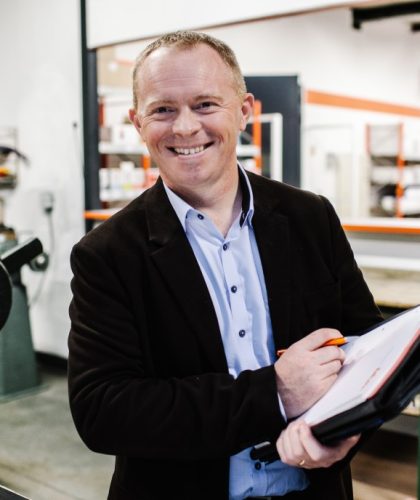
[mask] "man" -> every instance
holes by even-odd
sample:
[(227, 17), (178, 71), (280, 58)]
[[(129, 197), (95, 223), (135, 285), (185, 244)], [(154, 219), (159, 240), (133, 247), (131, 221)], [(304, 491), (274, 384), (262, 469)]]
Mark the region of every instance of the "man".
[[(138, 58), (134, 72), (134, 106), (129, 115), (146, 144), (161, 175), (156, 185), (81, 240), (72, 253), (74, 299), (70, 308), (72, 327), (69, 342), (69, 385), (72, 414), (81, 437), (93, 451), (117, 455), (109, 499), (163, 499), (236, 500), (255, 497), (295, 499), (351, 498), (351, 483), (347, 463), (359, 436), (350, 438), (330, 448), (320, 445), (302, 420), (296, 419), (328, 390), (336, 378), (344, 357), (339, 347), (322, 347), (326, 340), (366, 328), (381, 319), (331, 205), (321, 197), (250, 174), (238, 166), (236, 155), (237, 134), (244, 129), (253, 105), (232, 50), (220, 41), (199, 33), (179, 32), (162, 37), (150, 45)], [(281, 459), (267, 465), (252, 460), (249, 455), (251, 447), (266, 440), (276, 442)], [(290, 347), (285, 354), (276, 360), (276, 349)]]

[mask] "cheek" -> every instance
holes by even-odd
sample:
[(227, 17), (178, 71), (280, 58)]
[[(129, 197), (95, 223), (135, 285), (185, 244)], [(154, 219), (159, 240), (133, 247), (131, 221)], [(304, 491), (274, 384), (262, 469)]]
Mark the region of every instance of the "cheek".
[(144, 142), (151, 148), (156, 147), (163, 134), (162, 128), (157, 124), (145, 123), (141, 129), (140, 133)]
[(220, 113), (217, 117), (212, 118), (207, 124), (209, 130), (218, 135), (229, 136), (237, 136), (242, 129), (241, 126), (240, 116), (237, 113), (231, 112)]

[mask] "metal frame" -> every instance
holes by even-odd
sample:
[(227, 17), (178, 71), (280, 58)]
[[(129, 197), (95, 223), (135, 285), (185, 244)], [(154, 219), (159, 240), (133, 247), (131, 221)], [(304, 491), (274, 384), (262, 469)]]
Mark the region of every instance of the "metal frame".
[[(82, 79), (83, 127), (84, 167), (84, 174), (85, 186), (84, 191), (85, 209), (88, 210), (100, 208), (98, 168), (100, 164), (100, 156), (98, 148), (99, 138), (98, 111), (97, 76), (97, 53), (96, 49), (88, 49), (87, 42), (86, 5), (86, 0), (81, 0), (80, 4), (81, 22)], [(91, 223), (87, 220), (86, 225), (87, 232), (92, 228)]]
[[(258, 116), (258, 120), (262, 123), (270, 123), (270, 166), (269, 170), (271, 179), (278, 181), (283, 181), (283, 143), (282, 136), (283, 118), (281, 113), (264, 113)], [(253, 123), (253, 119), (252, 116), (248, 123)]]

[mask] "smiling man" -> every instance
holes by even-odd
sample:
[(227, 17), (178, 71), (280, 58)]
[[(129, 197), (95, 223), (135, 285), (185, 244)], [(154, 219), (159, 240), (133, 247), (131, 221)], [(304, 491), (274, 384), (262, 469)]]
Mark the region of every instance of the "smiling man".
[[(129, 114), (160, 172), (158, 183), (80, 241), (72, 251), (73, 299), (70, 309), (72, 328), (69, 340), (69, 388), (72, 413), (81, 437), (92, 450), (118, 456), (108, 498), (122, 500), (242, 500), (247, 498), (322, 499), (340, 500), (353, 498), (348, 463), (359, 437), (352, 437), (332, 447), (321, 446), (299, 416), (328, 390), (340, 369), (345, 354), (336, 346), (322, 347), (327, 340), (367, 328), (381, 319), (332, 207), (324, 198), (248, 173), (237, 163), (236, 148), (238, 133), (244, 129), (252, 110), (253, 96), (248, 93), (233, 51), (222, 42), (199, 32), (178, 32), (166, 35), (149, 45), (137, 59), (133, 77), (134, 105)], [(249, 449), (264, 441), (278, 442), (279, 460), (268, 464), (252, 461)], [(276, 349), (289, 347), (285, 354), (276, 360)]]
[(159, 167), (161, 177), (166, 186), (195, 208), (210, 211), (219, 230), (225, 235), (240, 208), (240, 192), (238, 188), (238, 172), (236, 149), (239, 131), (244, 130), (252, 109), (253, 96), (245, 92), (243, 80), (238, 84), (231, 69), (213, 48), (203, 43), (185, 50), (173, 46), (157, 48), (144, 60), (138, 61), (135, 80), (137, 100), (135, 109), (130, 110), (130, 117), (149, 149), (152, 158)]

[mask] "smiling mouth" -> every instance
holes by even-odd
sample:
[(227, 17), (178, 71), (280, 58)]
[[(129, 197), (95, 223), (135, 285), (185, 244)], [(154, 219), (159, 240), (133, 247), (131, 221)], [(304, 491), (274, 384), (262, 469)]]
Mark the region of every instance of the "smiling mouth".
[(174, 153), (179, 155), (186, 156), (192, 155), (200, 153), (206, 149), (214, 143), (210, 142), (209, 143), (199, 146), (192, 147), (188, 148), (178, 147), (169, 147), (168, 149)]

